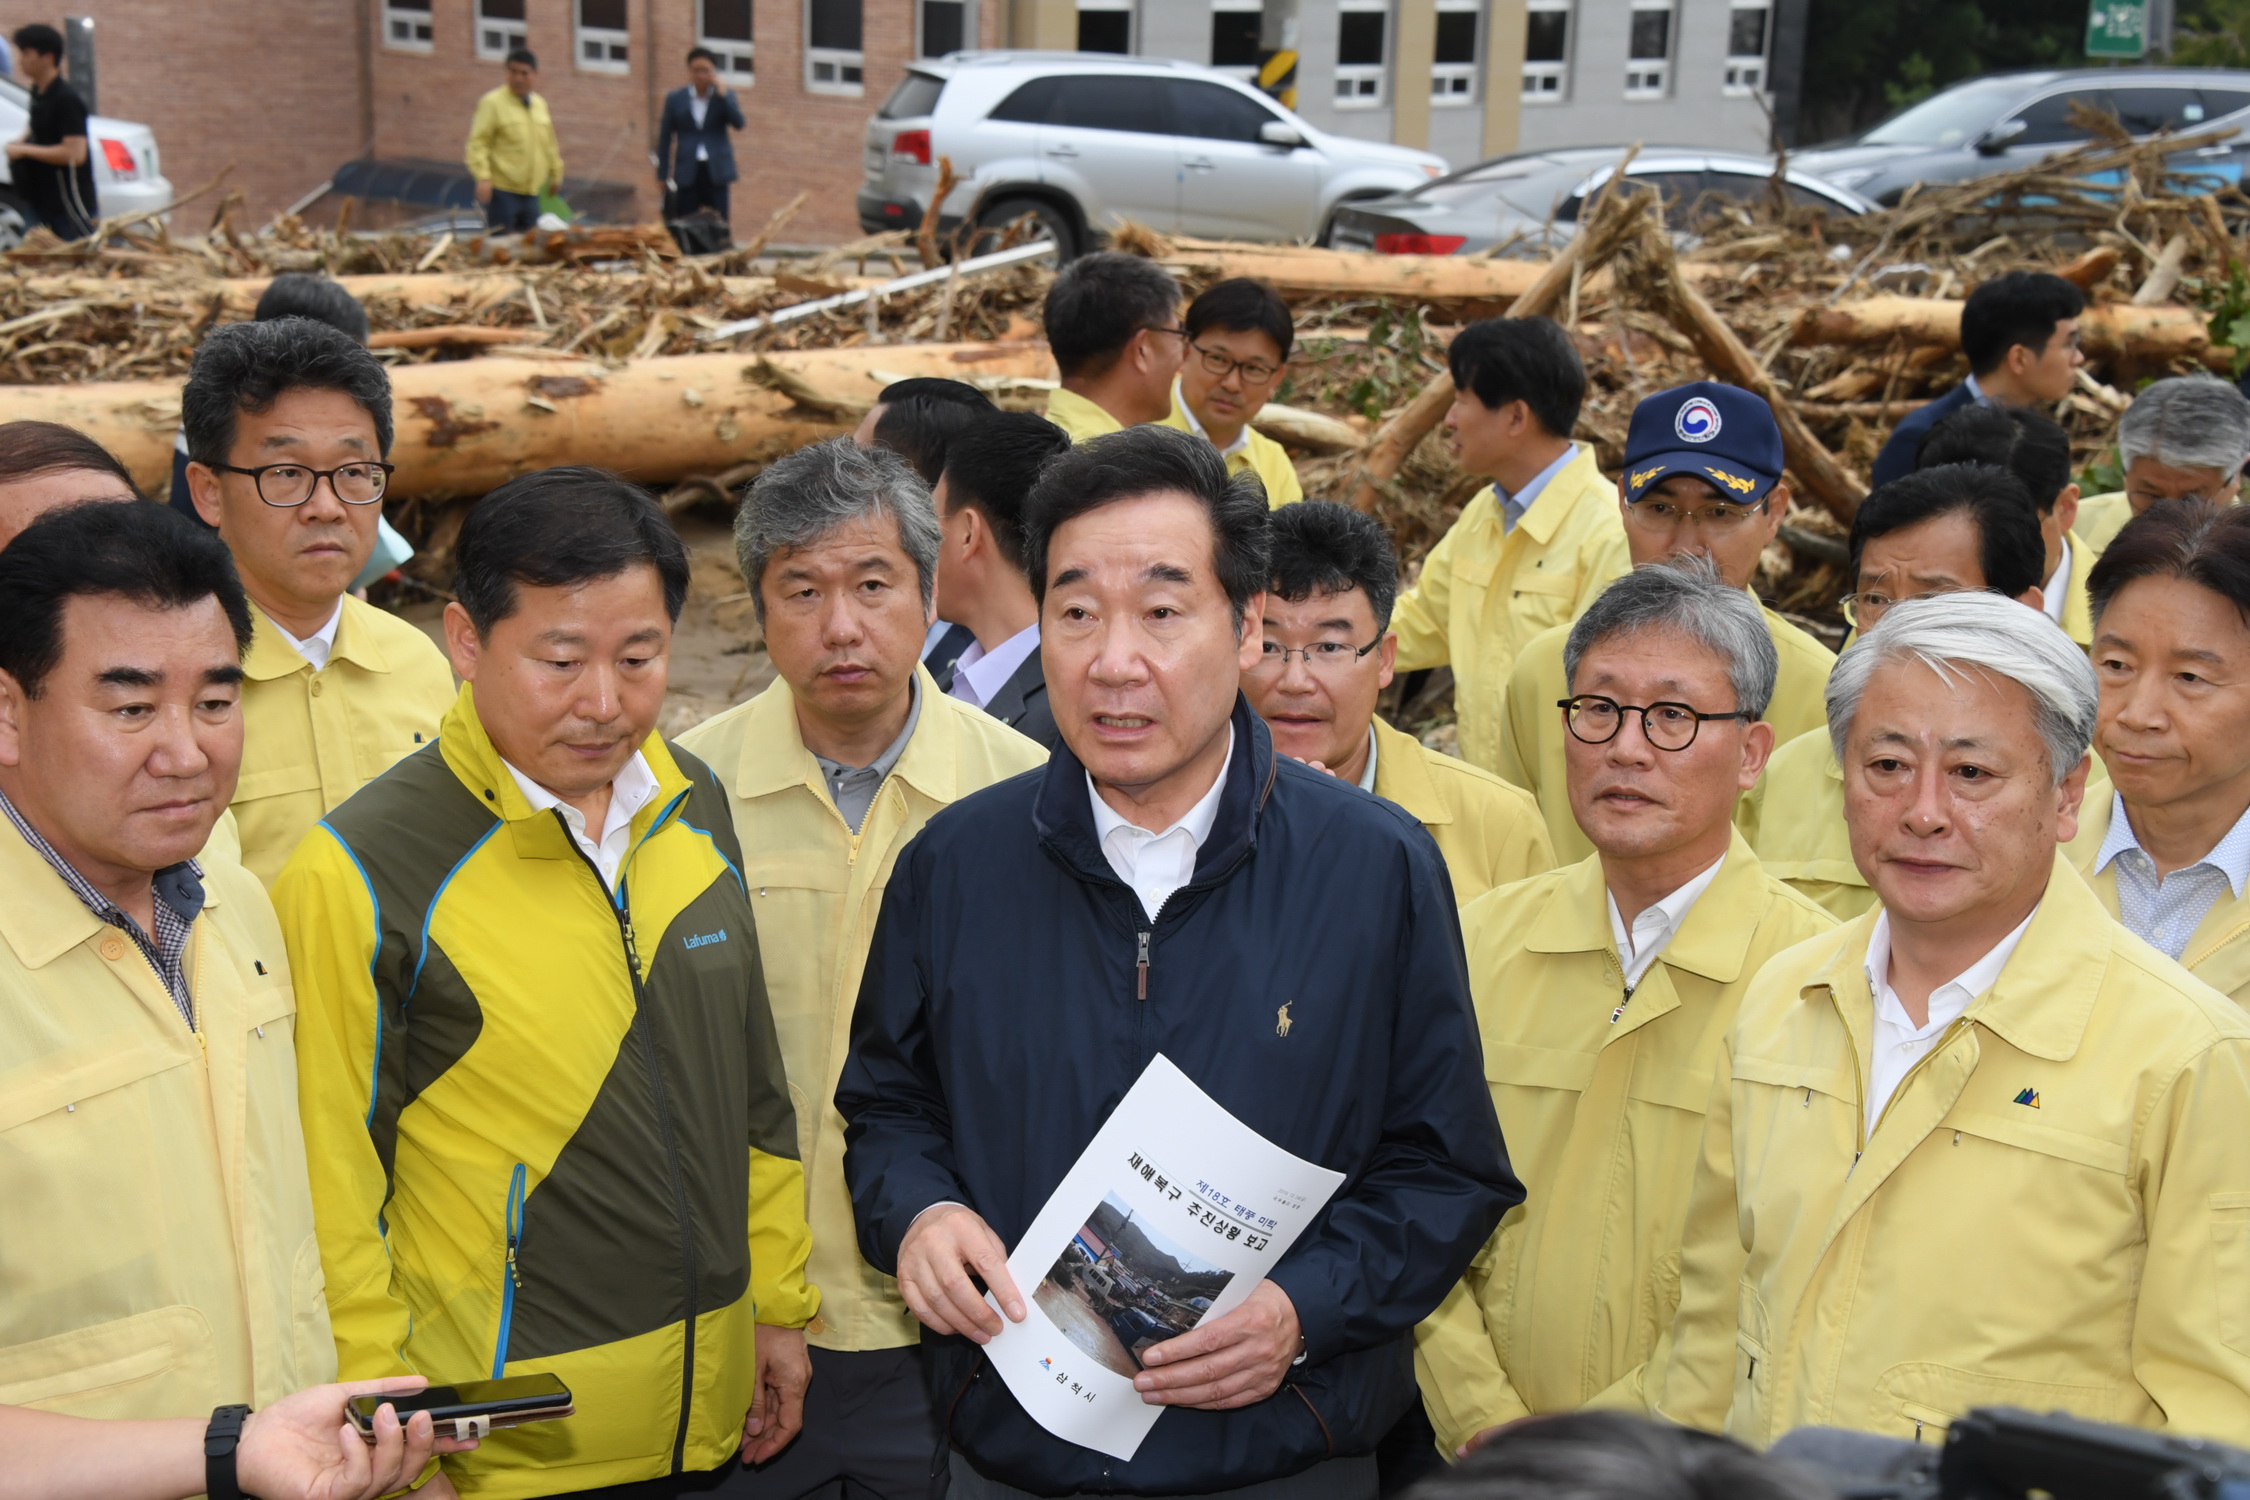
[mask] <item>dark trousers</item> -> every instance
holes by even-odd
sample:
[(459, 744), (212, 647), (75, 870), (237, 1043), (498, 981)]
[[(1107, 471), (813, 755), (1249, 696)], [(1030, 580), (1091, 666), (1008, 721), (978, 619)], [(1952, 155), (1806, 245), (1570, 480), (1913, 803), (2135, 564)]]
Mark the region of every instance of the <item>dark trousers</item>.
[(712, 208), (722, 220), (731, 221), (730, 203), (731, 183), (717, 181), (708, 161), (691, 162), (679, 175), (667, 217), (671, 219), (685, 218), (704, 207)]
[(809, 1350), (814, 1374), (806, 1399), (803, 1431), (787, 1450), (763, 1465), (736, 1469), (713, 1494), (737, 1500), (936, 1500), (942, 1480), (940, 1442), (924, 1382), (919, 1346), (868, 1351)]
[(486, 210), (487, 226), (494, 231), (513, 232), (534, 229), (540, 211), (538, 196), (510, 192), (494, 187)]
[[(1295, 1475), (1212, 1494), (1212, 1500), (1376, 1500), (1378, 1493), (1377, 1463), (1373, 1456), (1331, 1458)], [(1032, 1494), (983, 1477), (957, 1452), (950, 1459), (952, 1478), (951, 1500), (1034, 1500)]]

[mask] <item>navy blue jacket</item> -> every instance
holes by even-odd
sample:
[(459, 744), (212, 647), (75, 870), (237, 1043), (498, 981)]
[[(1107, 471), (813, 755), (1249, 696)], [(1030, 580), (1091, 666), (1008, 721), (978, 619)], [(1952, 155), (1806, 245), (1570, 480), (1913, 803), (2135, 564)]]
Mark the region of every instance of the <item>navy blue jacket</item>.
[[(694, 175), (698, 145), (706, 148), (714, 183), (733, 183), (738, 177), (729, 131), (747, 128), (733, 91), (717, 85), (706, 109), (704, 128), (696, 128), (692, 107), (692, 88), (680, 87), (668, 93), (661, 116), (656, 154), (659, 177), (684, 183)], [(677, 162), (672, 151), (676, 141)]]
[(1130, 1463), (1054, 1438), (1030, 1419), (970, 1341), (925, 1333), (929, 1382), (952, 1443), (988, 1478), (1038, 1493), (1204, 1494), (1297, 1473), (1332, 1455), (1368, 1454), (1415, 1399), (1410, 1332), (1446, 1295), (1523, 1190), (1509, 1168), (1486, 1084), (1452, 887), (1435, 844), (1406, 812), (1274, 752), (1266, 727), (1239, 697), (1219, 811), (1189, 884), (1170, 896), (1153, 925), (1100, 851), (1082, 764), (1062, 745), (1047, 764), (942, 809), (903, 853), (884, 896), (836, 1102), (846, 1122), (846, 1171), (865, 1257), (894, 1274), (900, 1242), (916, 1214), (943, 1199), (968, 1203), (1011, 1248), (1144, 1066), (1161, 1051), (1242, 1122), (1285, 1149), (1345, 1174), (1345, 1184), (1271, 1275), (1299, 1315), (1308, 1357), (1272, 1398), (1234, 1411), (1167, 1410)]
[(1978, 400), (1965, 382), (1909, 413), (1899, 421), (1880, 451), (1873, 467), (1872, 484), (1879, 487), (1914, 472), (1919, 448), (1930, 431), (1954, 412)]

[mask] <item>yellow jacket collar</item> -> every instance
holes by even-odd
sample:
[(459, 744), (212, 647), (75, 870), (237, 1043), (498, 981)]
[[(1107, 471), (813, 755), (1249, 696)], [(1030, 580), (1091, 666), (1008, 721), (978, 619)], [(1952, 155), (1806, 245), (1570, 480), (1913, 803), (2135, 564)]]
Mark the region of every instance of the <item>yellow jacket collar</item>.
[(45, 966), (101, 930), (103, 925), (6, 818), (0, 816), (0, 889), (8, 893), (0, 905), (0, 934), (26, 968), (37, 969)]
[(1396, 804), (1425, 825), (1453, 822), (1452, 810), (1440, 794), (1429, 772), (1424, 747), (1414, 738), (1377, 716), (1372, 722), (1376, 743), (1376, 794)]
[[(246, 676), (255, 681), (273, 680), (312, 670), (311, 663), (291, 645), (262, 609), (252, 602), (253, 640), (243, 665)], [(369, 671), (390, 672), (391, 664), (359, 612), (374, 608), (346, 595), (341, 602), (342, 612), (330, 660), (345, 659)]]
[[(778, 677), (752, 702), (744, 718), (742, 746), (732, 782), (736, 795), (748, 799), (803, 785), (825, 801), (828, 797), (815, 757), (803, 743), (795, 709), (794, 694), (785, 679)], [(921, 716), (892, 773), (940, 804), (949, 804), (962, 794), (955, 757), (950, 752), (952, 736), (941, 727), (955, 711), (979, 712), (942, 694), (925, 666), (915, 667), (921, 694)]]
[[(1602, 474), (1589, 446), (1574, 443), (1575, 455), (1540, 492), (1516, 524), (1516, 529), (1543, 546), (1552, 541), (1573, 510), (1589, 502), (1588, 491), (1592, 490), (1594, 502), (1616, 503), (1614, 489)], [(1495, 493), (1494, 519), (1499, 524), (1499, 510)]]
[[(509, 824), (520, 825), (541, 816), (522, 793), (475, 711), (472, 684), (462, 683), (458, 697), (439, 724), (440, 751), (459, 780)], [(661, 734), (651, 733), (639, 748), (658, 782), (659, 791), (635, 817), (636, 836), (691, 786)]]
[[(1962, 1019), (1988, 1028), (2018, 1050), (2051, 1061), (2068, 1061), (2078, 1050), (2109, 963), (2116, 923), (2058, 848), (2041, 903), (2030, 926), (1992, 988), (1969, 1008)], [(1871, 1029), (1872, 1000), (1865, 974), (1867, 951), (1879, 905), (1837, 930), (1839, 942), (1829, 962), (1799, 993), (1807, 1000), (1826, 997), (1846, 1011), (1846, 1023), (1863, 1042)]]
[[(1730, 831), (1730, 845), (1717, 876), (1689, 911), (1679, 930), (1662, 949), (1661, 962), (1722, 984), (1740, 979), (1756, 926), (1743, 916), (1765, 900), (1762, 868), (1739, 831)], [(1615, 936), (1609, 921), (1606, 883), (1598, 853), (1563, 871), (1539, 920), (1527, 924), (1529, 950), (1544, 953), (1615, 952)]]

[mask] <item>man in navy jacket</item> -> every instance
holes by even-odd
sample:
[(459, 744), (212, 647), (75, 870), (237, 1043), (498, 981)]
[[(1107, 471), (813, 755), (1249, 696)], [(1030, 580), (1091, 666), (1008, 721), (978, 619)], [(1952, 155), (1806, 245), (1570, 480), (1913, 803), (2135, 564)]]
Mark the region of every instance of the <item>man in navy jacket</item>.
[[(1269, 513), (1254, 483), (1229, 479), (1214, 449), (1177, 430), (1150, 425), (1091, 440), (1050, 463), (1026, 507), (1025, 563), (1040, 601), (1044, 670), (1062, 743), (1047, 765), (941, 810), (902, 857), (885, 894), (836, 1100), (847, 1124), (846, 1171), (865, 1255), (894, 1274), (922, 1323), (935, 1408), (945, 1414), (954, 1500), (1008, 1500), (1017, 1492), (1197, 1495), (1267, 1484), (1264, 1500), (1374, 1500), (1374, 1446), (1415, 1400), (1409, 1338), (1523, 1191), (1508, 1167), (1484, 1077), (1451, 886), (1435, 844), (1399, 809), (1276, 753), (1237, 683), (1259, 652)], [(969, 1281), (978, 1276), (1018, 1322), (1028, 1310), (1005, 1256), (1126, 1090), (1160, 1051), (1252, 1130), (1346, 1178), (1322, 1214), (1241, 1307), (1146, 1352), (1136, 1387), (1166, 1412), (1129, 1462), (1063, 1441), (1032, 1422), (977, 1350), (1003, 1326)]]
[(687, 62), (691, 85), (669, 92), (660, 119), (656, 171), (667, 190), (667, 219), (681, 219), (708, 205), (723, 219), (730, 220), (730, 185), (737, 179), (737, 169), (728, 132), (745, 128), (745, 120), (733, 91), (718, 88), (718, 57), (701, 45), (688, 52)]

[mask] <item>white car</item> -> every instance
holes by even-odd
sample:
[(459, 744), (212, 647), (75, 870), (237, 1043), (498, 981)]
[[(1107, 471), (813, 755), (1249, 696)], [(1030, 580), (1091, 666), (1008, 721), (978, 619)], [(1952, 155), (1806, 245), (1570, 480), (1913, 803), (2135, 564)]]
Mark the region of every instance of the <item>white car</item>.
[[(89, 147), (95, 178), (98, 215), (106, 218), (170, 207), (174, 196), (173, 186), (162, 174), (158, 146), (150, 127), (97, 114), (89, 117)], [(19, 244), (32, 221), (26, 203), (12, 185), (12, 161), (0, 157), (0, 251)], [(0, 142), (20, 139), (28, 129), (30, 98), (26, 88), (12, 79), (0, 77)]]
[[(1191, 64), (1122, 55), (1077, 52), (967, 51), (915, 62), (868, 125), (858, 215), (865, 232), (915, 228), (934, 210), (942, 234), (967, 221), (998, 226), (1034, 214), (1066, 258), (1094, 248), (1097, 237), (1127, 219), (1166, 233), (1266, 241), (1324, 240), (1340, 203), (1401, 193), (1444, 174), (1446, 161), (1430, 152), (1325, 133), (1230, 75)], [(942, 157), (950, 160), (960, 183), (941, 205), (932, 205)]]

